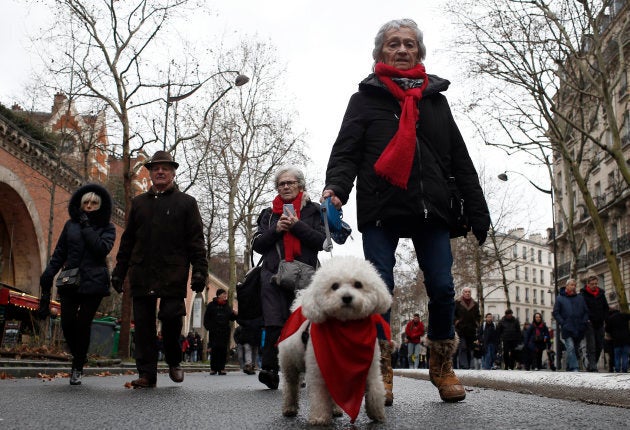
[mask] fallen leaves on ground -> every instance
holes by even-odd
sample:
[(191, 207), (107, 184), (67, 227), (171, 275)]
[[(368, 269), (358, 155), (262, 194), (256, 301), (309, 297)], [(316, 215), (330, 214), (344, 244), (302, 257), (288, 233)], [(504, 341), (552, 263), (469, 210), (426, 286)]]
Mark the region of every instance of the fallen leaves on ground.
[(99, 373), (98, 373), (94, 376), (103, 377), (112, 376), (112, 373), (108, 371), (104, 371)]
[(0, 372), (0, 380), (10, 379), (14, 379), (16, 378), (12, 376), (7, 374), (6, 372)]
[(71, 375), (70, 374), (66, 372), (58, 372), (53, 375), (52, 375), (45, 373), (41, 373), (41, 372), (37, 374), (39, 378), (41, 378), (44, 382), (48, 381), (52, 381), (53, 379), (60, 378), (67, 378)]
[(132, 382), (126, 382), (124, 385), (125, 388), (129, 389), (133, 388), (133, 387), (131, 383)]

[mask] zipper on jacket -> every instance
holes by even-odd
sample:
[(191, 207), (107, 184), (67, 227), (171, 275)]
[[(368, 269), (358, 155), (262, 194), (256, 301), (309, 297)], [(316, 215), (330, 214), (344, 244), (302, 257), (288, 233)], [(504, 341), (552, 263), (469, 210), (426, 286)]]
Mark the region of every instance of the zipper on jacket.
[(425, 196), (423, 183), (423, 179), (421, 163), (421, 150), (418, 138), (416, 136), (416, 145), (418, 156), (418, 161), (419, 181), (421, 196), (421, 202), (423, 210), (424, 216), (424, 220), (427, 221), (428, 219), (428, 211), (425, 200)]

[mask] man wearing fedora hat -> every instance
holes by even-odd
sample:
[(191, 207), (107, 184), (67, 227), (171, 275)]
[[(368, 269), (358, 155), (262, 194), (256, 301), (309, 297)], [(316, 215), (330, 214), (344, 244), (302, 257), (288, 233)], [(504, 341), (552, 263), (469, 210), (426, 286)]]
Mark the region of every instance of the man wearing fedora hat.
[(183, 324), (183, 318), (186, 314), (185, 301), (190, 267), (192, 266), (191, 289), (200, 293), (206, 288), (208, 269), (202, 219), (195, 199), (179, 190), (174, 181), (178, 165), (167, 151), (158, 151), (144, 165), (149, 171), (152, 184), (151, 188), (133, 199), (126, 227), (121, 239), (116, 266), (112, 272), (111, 283), (116, 291), (123, 292), (123, 283), (125, 276), (129, 277), (129, 292), (133, 299), (133, 313), (135, 324), (135, 357), (139, 377), (130, 383), (136, 388), (147, 388), (156, 386), (158, 357), (157, 344), (156, 309), (159, 297), (159, 310), (157, 317), (161, 320), (165, 359), (169, 367), (169, 376), (175, 382), (183, 382), (184, 373), (180, 365), (182, 355), (179, 340)]

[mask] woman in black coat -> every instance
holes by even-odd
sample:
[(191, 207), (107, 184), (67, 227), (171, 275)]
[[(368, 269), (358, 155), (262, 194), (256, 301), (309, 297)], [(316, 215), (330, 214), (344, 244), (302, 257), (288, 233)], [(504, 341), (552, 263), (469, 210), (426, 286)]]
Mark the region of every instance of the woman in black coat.
[(70, 218), (65, 224), (49, 263), (40, 279), (42, 293), (38, 312), (41, 317), (48, 316), (52, 287), (54, 278), (60, 270), (79, 268), (80, 281), (78, 288), (58, 289), (61, 305), (61, 323), (64, 336), (73, 357), (70, 384), (75, 385), (81, 384), (81, 378), (89, 347), (92, 321), (103, 297), (110, 294), (109, 272), (106, 259), (114, 244), (116, 233), (114, 225), (110, 221), (112, 206), (112, 200), (106, 189), (96, 184), (88, 184), (77, 190), (70, 199), (68, 210)]
[[(542, 355), (545, 349), (550, 349), (551, 345), (550, 340), (550, 335), (549, 330), (542, 318), (542, 314), (537, 311), (534, 315), (532, 322), (525, 332), (524, 337), (524, 348), (526, 348), (533, 359), (533, 367), (538, 370), (542, 370)], [(531, 359), (530, 362), (526, 362), (526, 370), (530, 370)]]
[(204, 317), (204, 327), (208, 330), (209, 338), (209, 347), (211, 350), (211, 356), (210, 363), (212, 376), (214, 374), (225, 375), (225, 367), (230, 336), (230, 321), (236, 320), (236, 313), (229, 305), (227, 298), (227, 292), (223, 289), (219, 288), (216, 293), (216, 297), (209, 303), (208, 303)]
[[(263, 210), (257, 221), (258, 229), (253, 238), (253, 250), (263, 255), (263, 266), (261, 272), (261, 295), (265, 334), (265, 342), (262, 353), (262, 369), (259, 373), (259, 381), (273, 389), (277, 389), (279, 381), (278, 372), (279, 368), (276, 343), (282, 328), (290, 313), (290, 306), (295, 297), (295, 292), (279, 287), (271, 278), (277, 273), (280, 260), (284, 259), (288, 261), (297, 260), (316, 268), (317, 264), (317, 255), (323, 248), (325, 233), (321, 217), (319, 204), (312, 202), (305, 191), (305, 178), (302, 171), (292, 166), (283, 166), (277, 171), (274, 181), (278, 194), (273, 201), (272, 208)], [(283, 205), (292, 205), (292, 211), (285, 210)]]

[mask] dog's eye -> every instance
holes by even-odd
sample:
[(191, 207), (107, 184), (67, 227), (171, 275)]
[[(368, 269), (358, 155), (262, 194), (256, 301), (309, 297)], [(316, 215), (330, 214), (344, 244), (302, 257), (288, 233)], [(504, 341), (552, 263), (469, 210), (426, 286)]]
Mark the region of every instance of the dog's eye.
[(339, 284), (337, 283), (333, 283), (331, 287), (332, 290), (335, 291), (339, 288)]
[(363, 287), (362, 283), (359, 281), (355, 281), (354, 286), (355, 288), (360, 289)]

